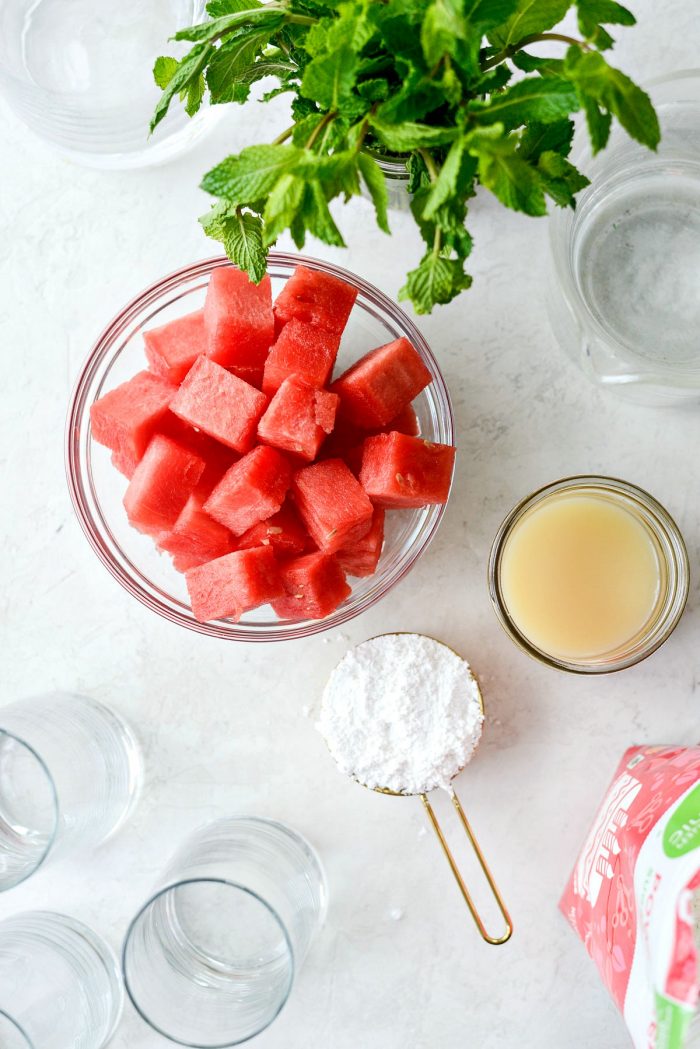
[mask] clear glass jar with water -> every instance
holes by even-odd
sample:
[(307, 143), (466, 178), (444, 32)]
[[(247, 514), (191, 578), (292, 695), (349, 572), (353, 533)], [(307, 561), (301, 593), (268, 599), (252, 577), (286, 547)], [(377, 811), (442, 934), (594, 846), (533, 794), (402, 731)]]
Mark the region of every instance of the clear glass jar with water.
[(548, 302), (552, 326), (561, 345), (593, 381), (637, 402), (660, 405), (700, 401), (700, 71), (685, 71), (647, 85), (660, 119), (663, 139), (654, 153), (632, 141), (619, 127), (614, 130), (608, 147), (593, 159), (585, 150), (573, 159), (591, 179), (591, 185), (579, 195), (576, 210), (559, 210), (551, 217), (551, 267)]

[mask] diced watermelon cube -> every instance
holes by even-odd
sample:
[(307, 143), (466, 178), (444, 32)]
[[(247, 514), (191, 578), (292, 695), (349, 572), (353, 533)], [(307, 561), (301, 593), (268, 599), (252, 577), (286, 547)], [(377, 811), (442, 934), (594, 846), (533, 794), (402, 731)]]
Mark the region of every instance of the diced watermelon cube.
[(420, 433), (420, 424), (416, 412), (410, 403), (385, 427), (385, 432), (399, 432), (411, 436), (418, 436)]
[(375, 509), (371, 527), (365, 536), (351, 544), (338, 550), (336, 556), (338, 562), (347, 575), (355, 577), (367, 577), (373, 575), (377, 568), (383, 546), (384, 538), (385, 511), (379, 507)]
[(312, 385), (322, 387), (326, 385), (332, 373), (340, 342), (340, 334), (327, 331), (292, 318), (282, 329), (271, 349), (265, 364), (262, 390), (269, 395), (273, 395), (287, 377), (294, 375), (305, 380)]
[(266, 443), (293, 453), (310, 462), (314, 460), (324, 439), (333, 429), (338, 399), (337, 395), (315, 387), (295, 377), (290, 377), (284, 381), (273, 397), (258, 425), (258, 438)]
[(143, 333), (146, 356), (151, 370), (176, 385), (181, 382), (198, 357), (207, 351), (207, 336), (204, 324), (203, 310), (201, 309)]
[(280, 511), (250, 528), (238, 539), (237, 549), (253, 548), (260, 545), (269, 546), (277, 557), (286, 558), (300, 555), (314, 546), (293, 507), (289, 502), (285, 502)]
[(285, 324), (294, 319), (341, 335), (344, 329), (357, 296), (357, 289), (332, 275), (299, 265), (286, 283), (275, 301), (274, 310), (276, 324)]
[(234, 550), (236, 545), (233, 535), (225, 528), (202, 510), (204, 497), (196, 492), (191, 495), (177, 519), (172, 531), (158, 537), (158, 548), (173, 555), (173, 565), (179, 571), (183, 572), (189, 569), (220, 557)]
[(139, 530), (148, 534), (157, 535), (172, 528), (203, 473), (206, 464), (202, 458), (164, 435), (156, 434), (134, 472), (123, 499), (130, 523)]
[(193, 613), (200, 622), (227, 617), (237, 622), (244, 612), (269, 602), (285, 592), (277, 563), (271, 549), (266, 546), (253, 549), (233, 552), (188, 570), (185, 575)]
[(181, 419), (238, 452), (247, 452), (253, 443), (257, 424), (267, 405), (267, 397), (258, 390), (206, 357), (199, 357), (187, 375), (171, 403), (171, 409)]
[(105, 445), (117, 454), (122, 472), (133, 469), (144, 453), (152, 437), (169, 415), (169, 404), (178, 389), (161, 377), (147, 371), (138, 373), (131, 379), (110, 391), (92, 405), (90, 411), (92, 435), (97, 442)]
[(258, 522), (266, 520), (280, 510), (290, 485), (292, 477), (292, 465), (281, 452), (266, 446), (258, 446), (231, 467), (216, 486), (204, 505), (205, 512), (221, 523), (238, 537)]
[(417, 352), (408, 340), (403, 337), (369, 352), (353, 365), (331, 385), (331, 390), (339, 394), (341, 399), (339, 410), (340, 415), (356, 425), (369, 429), (384, 427), (406, 407), (432, 380), (432, 375)]
[(368, 495), (377, 505), (387, 507), (420, 507), (430, 504), (438, 504), (447, 502), (452, 476), (456, 449), (451, 446), (431, 443), (421, 439), (396, 432), (368, 437), (365, 442), (360, 478), (361, 483)]
[(319, 549), (325, 553), (330, 554), (364, 536), (370, 528), (373, 512), (373, 507), (367, 495), (346, 464), (341, 459), (329, 459), (301, 469), (294, 477), (292, 490), (296, 506), (309, 533)]
[(351, 589), (347, 583), (342, 569), (334, 557), (318, 552), (284, 563), (280, 569), (283, 584), (287, 595), (272, 601), (272, 608), (279, 617), (285, 619), (321, 619), (333, 612), (351, 593)]
[(231, 266), (216, 268), (211, 274), (204, 307), (204, 320), (208, 338), (207, 354), (214, 361), (257, 385), (261, 382), (266, 357), (274, 339), (274, 319), (272, 311), (271, 284), (268, 274), (256, 286), (245, 273)]
[(115, 450), (111, 455), (111, 461), (114, 467), (130, 480), (140, 460), (130, 455)]

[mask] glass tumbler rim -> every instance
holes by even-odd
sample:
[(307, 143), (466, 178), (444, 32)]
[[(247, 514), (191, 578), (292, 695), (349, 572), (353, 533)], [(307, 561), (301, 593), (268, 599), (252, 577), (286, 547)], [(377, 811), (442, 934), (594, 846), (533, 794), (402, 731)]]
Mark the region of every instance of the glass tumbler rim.
[[(139, 909), (130, 922), (125, 935), (121, 953), (121, 970), (125, 991), (138, 1015), (154, 1031), (175, 1044), (184, 1046), (188, 1049), (231, 1049), (256, 1037), (269, 1027), (279, 1015), (289, 999), (296, 974), (296, 962), (294, 950), (289, 932), (282, 918), (272, 905), (254, 890), (231, 879), (213, 876), (195, 876), (176, 879), (162, 886), (149, 897)], [(129, 945), (133, 934), (141, 920), (158, 900), (178, 889), (190, 885), (215, 885), (224, 886), (242, 892), (262, 905), (280, 929), (285, 943), (289, 962), (289, 977), (282, 999), (273, 1015), (259, 1029), (243, 1038), (221, 1042), (196, 1042), (183, 1040), (169, 1033), (155, 1023), (139, 1005), (129, 979), (127, 957)]]
[(24, 1029), (7, 1011), (0, 1007), (0, 1019), (5, 1019), (12, 1025), (24, 1041), (26, 1043), (27, 1049), (35, 1049), (34, 1044)]
[[(673, 633), (684, 611), (689, 594), (690, 564), (686, 545), (679, 527), (669, 511), (653, 496), (643, 488), (617, 477), (599, 474), (574, 474), (562, 477), (538, 488), (517, 502), (500, 524), (491, 546), (487, 570), (489, 594), (494, 611), (503, 629), (520, 649), (539, 662), (560, 671), (582, 675), (615, 673), (640, 663), (654, 653)], [(548, 496), (563, 491), (588, 488), (606, 490), (636, 503), (650, 517), (643, 522), (659, 544), (669, 575), (667, 600), (654, 621), (632, 649), (607, 663), (585, 662), (553, 656), (533, 644), (519, 628), (509, 613), (500, 585), (500, 563), (504, 548), (514, 526), (530, 508)]]
[(57, 839), (60, 817), (60, 810), (59, 799), (55, 781), (45, 761), (34, 747), (15, 732), (2, 727), (2, 711), (0, 708), (0, 735), (13, 740), (27, 751), (36, 762), (45, 778), (48, 784), (52, 800), (53, 816), (53, 827), (45, 848), (43, 852), (33, 867), (10, 885), (0, 891), (7, 891), (18, 886), (36, 873), (45, 863)]
[[(423, 515), (384, 573), (381, 563), (370, 588), (356, 597), (353, 593), (341, 607), (324, 619), (257, 623), (243, 621), (237, 624), (219, 620), (202, 623), (195, 620), (189, 607), (167, 593), (133, 563), (119, 540), (114, 536), (104, 515), (94, 486), (89, 451), (89, 410), (94, 397), (100, 395), (106, 375), (124, 348), (124, 337), (149, 320), (168, 294), (177, 292), (196, 280), (207, 278), (214, 269), (232, 264), (225, 255), (216, 255), (190, 263), (155, 281), (128, 302), (106, 326), (92, 346), (80, 370), (70, 398), (65, 431), (65, 466), (70, 499), (82, 530), (98, 559), (132, 597), (170, 622), (205, 635), (228, 640), (258, 642), (292, 640), (335, 629), (372, 607), (406, 576), (430, 544), (442, 520), (447, 504), (433, 505), (416, 512)], [(388, 327), (389, 321), (396, 333), (410, 339), (432, 374), (431, 410), (438, 433), (427, 438), (454, 445), (454, 415), (449, 391), (437, 361), (420, 329), (402, 308), (378, 288), (358, 275), (330, 262), (295, 253), (270, 251), (267, 272), (279, 270), (288, 276), (299, 265), (337, 277), (358, 290), (366, 314)], [(88, 452), (81, 446), (84, 439)]]

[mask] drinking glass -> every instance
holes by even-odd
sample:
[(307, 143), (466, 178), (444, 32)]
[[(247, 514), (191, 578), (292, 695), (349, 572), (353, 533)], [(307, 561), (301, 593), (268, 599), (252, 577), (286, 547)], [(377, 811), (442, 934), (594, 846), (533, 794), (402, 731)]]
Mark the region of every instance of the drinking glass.
[(654, 405), (700, 403), (700, 205), (700, 71), (686, 71), (653, 82), (647, 87), (659, 115), (662, 137), (656, 153), (638, 145), (619, 128), (614, 128), (608, 147), (594, 158), (587, 147), (573, 157), (592, 182), (578, 197), (576, 210), (558, 209), (550, 218), (551, 261), (548, 300), (551, 325), (562, 347), (593, 381), (635, 401)]
[(79, 163), (102, 168), (130, 168), (166, 161), (193, 143), (207, 126), (213, 110), (204, 109), (190, 122), (179, 99), (174, 99), (169, 113), (149, 139), (148, 125), (160, 93), (151, 76), (155, 58), (162, 53), (180, 58), (190, 45), (168, 41), (178, 29), (206, 19), (205, 0), (121, 0), (118, 4), (88, 0), (4, 0), (0, 6), (0, 89), (19, 118), (44, 140)]
[(141, 779), (140, 751), (130, 728), (116, 714), (90, 698), (64, 693), (56, 693), (21, 700), (0, 708), (0, 891), (9, 889), (32, 875), (48, 856), (96, 846), (116, 830), (128, 816), (138, 796)]
[(327, 893), (324, 874), (318, 856), (305, 839), (284, 824), (269, 819), (239, 816), (217, 820), (196, 831), (181, 847), (166, 870), (157, 889), (132, 921), (123, 946), (122, 963), (126, 990), (137, 1011), (153, 1029), (176, 1043), (203, 1048), (236, 1046), (259, 1033), (273, 1021), (287, 1001), (293, 980), (325, 915)]
[(90, 929), (76, 920), (54, 912), (32, 911), (19, 914), (0, 922), (0, 1046), (4, 1049), (102, 1049), (113, 1034), (122, 1011), (123, 993), (117, 961), (108, 946)]

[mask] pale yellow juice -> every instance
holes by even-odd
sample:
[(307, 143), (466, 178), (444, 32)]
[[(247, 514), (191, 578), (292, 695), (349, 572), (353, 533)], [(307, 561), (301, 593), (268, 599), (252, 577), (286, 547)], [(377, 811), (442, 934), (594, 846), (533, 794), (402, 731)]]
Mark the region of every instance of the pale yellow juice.
[(639, 517), (606, 494), (567, 492), (554, 492), (531, 507), (512, 528), (501, 553), (500, 583), (503, 600), (516, 627), (535, 647), (554, 657), (566, 660), (590, 659), (614, 652), (636, 637), (650, 621), (660, 601), (663, 566), (653, 535)]

